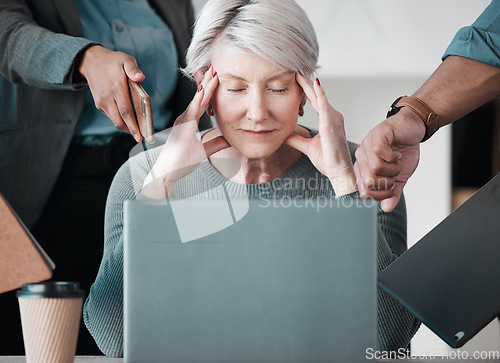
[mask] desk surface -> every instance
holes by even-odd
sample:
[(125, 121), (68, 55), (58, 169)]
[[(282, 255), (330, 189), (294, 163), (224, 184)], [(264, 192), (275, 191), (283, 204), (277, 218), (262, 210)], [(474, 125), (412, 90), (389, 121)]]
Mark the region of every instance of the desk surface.
[[(496, 359), (486, 360), (473, 360), (451, 359), (435, 358), (433, 359), (415, 359), (393, 360), (383, 360), (375, 361), (373, 362), (386, 363), (432, 363), (430, 362), (439, 363), (441, 362), (446, 363), (468, 363), (472, 362), (479, 363), (500, 363), (500, 360)], [(76, 356), (74, 363), (111, 363), (116, 362), (123, 363), (123, 358), (112, 358), (101, 356)], [(26, 361), (24, 356), (0, 356), (0, 363), (25, 363)]]

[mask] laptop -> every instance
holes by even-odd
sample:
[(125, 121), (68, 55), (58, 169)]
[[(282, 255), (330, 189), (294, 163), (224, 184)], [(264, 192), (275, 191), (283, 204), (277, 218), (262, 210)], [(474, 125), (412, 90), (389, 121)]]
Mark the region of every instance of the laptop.
[(500, 173), (392, 264), (378, 275), (378, 285), (401, 303), (451, 347), (458, 348), (462, 346), (500, 313)]
[[(124, 209), (124, 362), (357, 362), (364, 361), (367, 348), (376, 348), (376, 207), (325, 205), (313, 200), (283, 200), (278, 203), (266, 200), (186, 200), (170, 203), (164, 201), (144, 202), (135, 200), (125, 201)], [(189, 228), (198, 230), (196, 238), (186, 232)]]

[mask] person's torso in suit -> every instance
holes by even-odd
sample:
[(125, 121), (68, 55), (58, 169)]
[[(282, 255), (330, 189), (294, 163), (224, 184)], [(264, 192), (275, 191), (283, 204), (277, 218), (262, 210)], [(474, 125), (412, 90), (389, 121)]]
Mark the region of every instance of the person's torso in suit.
[[(76, 90), (71, 87), (71, 64), (78, 52), (90, 43), (83, 38), (83, 30), (76, 5), (73, 0), (28, 0), (24, 3), (14, 0), (2, 0), (0, 7), (0, 47), (6, 51), (0, 57), (0, 96), (0, 150), (0, 191), (9, 201), (29, 228), (34, 224), (43, 208), (58, 176), (65, 156), (84, 106), (87, 89)], [(189, 44), (191, 36), (190, 28), (194, 20), (191, 2), (184, 0), (149, 0), (150, 4), (173, 32), (179, 56), (183, 56)], [(179, 76), (175, 91), (169, 101), (173, 116), (171, 123), (187, 106), (197, 87), (185, 77)], [(65, 34), (73, 37), (69, 43), (67, 37), (54, 35), (53, 33)], [(184, 58), (178, 63), (184, 67)], [(38, 27), (46, 29), (51, 32), (41, 31)], [(200, 127), (207, 123), (206, 118)]]

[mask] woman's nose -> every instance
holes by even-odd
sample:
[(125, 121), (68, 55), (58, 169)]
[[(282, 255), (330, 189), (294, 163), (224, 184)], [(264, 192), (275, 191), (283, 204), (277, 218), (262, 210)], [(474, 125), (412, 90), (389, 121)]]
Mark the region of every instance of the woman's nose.
[(262, 95), (258, 92), (252, 92), (249, 96), (250, 98), (248, 104), (246, 117), (250, 120), (254, 122), (260, 122), (265, 121), (268, 117), (268, 112), (264, 95)]

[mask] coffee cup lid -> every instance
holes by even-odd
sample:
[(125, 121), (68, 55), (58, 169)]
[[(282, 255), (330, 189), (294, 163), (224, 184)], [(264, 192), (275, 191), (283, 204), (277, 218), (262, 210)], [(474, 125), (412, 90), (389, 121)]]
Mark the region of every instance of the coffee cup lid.
[(48, 298), (80, 298), (85, 296), (84, 290), (80, 289), (80, 285), (78, 282), (56, 281), (50, 281), (48, 282), (39, 283), (33, 284), (27, 284), (23, 285), (21, 289), (17, 291), (17, 297), (21, 297)]

